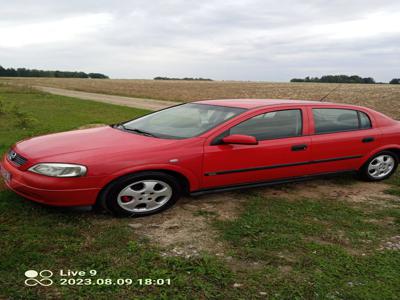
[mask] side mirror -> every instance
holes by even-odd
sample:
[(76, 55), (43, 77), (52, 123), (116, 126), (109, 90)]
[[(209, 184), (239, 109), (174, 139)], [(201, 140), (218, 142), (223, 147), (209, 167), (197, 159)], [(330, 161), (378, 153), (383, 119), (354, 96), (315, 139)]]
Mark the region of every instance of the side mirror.
[(230, 135), (226, 137), (223, 138), (222, 141), (225, 144), (233, 144), (252, 145), (257, 145), (258, 143), (257, 139), (255, 137), (246, 135), (234, 134), (235, 135)]

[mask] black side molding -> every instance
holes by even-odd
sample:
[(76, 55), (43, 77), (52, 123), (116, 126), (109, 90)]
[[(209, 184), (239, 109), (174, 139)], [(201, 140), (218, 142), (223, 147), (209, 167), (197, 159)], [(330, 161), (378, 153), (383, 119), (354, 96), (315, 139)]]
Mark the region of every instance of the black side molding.
[(320, 160), (308, 161), (285, 164), (273, 165), (265, 166), (250, 168), (237, 169), (229, 170), (218, 171), (205, 173), (204, 176), (212, 176), (228, 174), (233, 173), (246, 172), (273, 169), (285, 167), (291, 167), (305, 165), (320, 163), (333, 162), (335, 161), (346, 160), (361, 158), (363, 156), (361, 155), (354, 155), (356, 156), (351, 156), (332, 158)]

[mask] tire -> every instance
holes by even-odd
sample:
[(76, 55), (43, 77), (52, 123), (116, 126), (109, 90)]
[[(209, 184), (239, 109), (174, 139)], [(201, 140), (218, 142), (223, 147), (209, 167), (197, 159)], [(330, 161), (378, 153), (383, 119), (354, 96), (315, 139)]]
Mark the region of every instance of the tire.
[(182, 194), (182, 189), (181, 185), (175, 177), (162, 172), (148, 171), (124, 176), (117, 179), (107, 186), (101, 193), (98, 202), (95, 206), (98, 208), (99, 206), (115, 215), (120, 217), (129, 216), (134, 217), (145, 216), (158, 213), (165, 210), (175, 204)]
[(390, 151), (383, 151), (377, 154), (376, 154), (367, 161), (358, 172), (360, 178), (366, 181), (379, 181), (384, 180), (390, 177), (396, 170), (398, 166), (399, 160), (396, 154)]

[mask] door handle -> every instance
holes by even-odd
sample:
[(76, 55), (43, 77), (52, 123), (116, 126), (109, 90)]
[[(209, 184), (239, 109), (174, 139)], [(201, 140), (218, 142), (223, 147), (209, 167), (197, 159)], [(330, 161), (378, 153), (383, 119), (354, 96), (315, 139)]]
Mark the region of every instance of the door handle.
[(306, 150), (308, 146), (305, 144), (301, 144), (297, 145), (293, 145), (291, 148), (292, 151), (302, 151)]
[(373, 142), (375, 140), (374, 137), (366, 137), (362, 139), (362, 142), (365, 143)]

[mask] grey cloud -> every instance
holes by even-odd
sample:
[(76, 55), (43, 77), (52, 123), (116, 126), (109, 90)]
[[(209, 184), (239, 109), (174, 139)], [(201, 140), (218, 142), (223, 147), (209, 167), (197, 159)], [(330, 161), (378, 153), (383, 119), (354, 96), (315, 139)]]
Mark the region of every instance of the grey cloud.
[(50, 43), (19, 48), (0, 48), (0, 64), (7, 66), (21, 66), (52, 69), (76, 69), (106, 73), (113, 77), (124, 78), (151, 78), (158, 75), (174, 76), (200, 76), (218, 79), (253, 80), (287, 80), (293, 77), (314, 76), (331, 73), (359, 73), (364, 76), (372, 76), (379, 80), (386, 81), (400, 75), (399, 52), (400, 30), (386, 34), (355, 37), (351, 39), (334, 39), (322, 33), (314, 34), (312, 30), (325, 25), (361, 19), (373, 13), (396, 14), (400, 17), (400, 2), (392, 0), (373, 1), (369, 0), (337, 1), (318, 0), (306, 1), (282, 0), (278, 2), (257, 0), (245, 1), (187, 1), (181, 0), (163, 1), (159, 0), (149, 1), (64, 0), (56, 1), (43, 0), (33, 1), (0, 1), (0, 28), (4, 26), (39, 23), (48, 20), (59, 20), (67, 17), (98, 13), (109, 13), (113, 18), (111, 23), (81, 40), (73, 40), (55, 44)]

